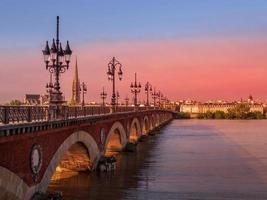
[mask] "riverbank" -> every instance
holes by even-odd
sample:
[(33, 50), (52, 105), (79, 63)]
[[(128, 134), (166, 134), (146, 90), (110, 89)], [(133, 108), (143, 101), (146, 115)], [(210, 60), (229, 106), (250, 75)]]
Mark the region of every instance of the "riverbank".
[(237, 113), (226, 113), (222, 111), (211, 112), (209, 111), (205, 113), (189, 113), (177, 112), (176, 117), (176, 119), (216, 119), (235, 120), (258, 120), (267, 119), (265, 114), (259, 112), (255, 112)]

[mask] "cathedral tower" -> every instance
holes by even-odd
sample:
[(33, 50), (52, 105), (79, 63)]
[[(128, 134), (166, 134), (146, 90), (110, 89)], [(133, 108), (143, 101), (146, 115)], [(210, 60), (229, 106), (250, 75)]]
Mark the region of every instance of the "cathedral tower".
[(78, 75), (77, 56), (76, 58), (75, 71), (73, 80), (72, 89), (72, 98), (71, 102), (77, 104), (81, 103), (80, 102), (80, 83)]

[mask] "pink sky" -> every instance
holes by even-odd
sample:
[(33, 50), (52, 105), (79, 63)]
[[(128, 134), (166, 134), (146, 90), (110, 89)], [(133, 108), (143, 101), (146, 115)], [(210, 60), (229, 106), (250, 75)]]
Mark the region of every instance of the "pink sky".
[[(86, 82), (88, 86), (88, 92), (85, 98), (90, 101), (94, 100), (99, 102), (99, 94), (102, 86), (105, 86), (110, 94), (111, 84), (106, 77), (107, 64), (114, 55), (123, 65), (124, 76), (122, 81), (117, 83), (122, 98), (125, 98), (126, 94), (131, 97), (129, 87), (130, 83), (134, 78), (134, 72), (137, 72), (138, 79), (143, 85), (148, 80), (154, 86), (161, 91), (172, 100), (190, 98), (203, 101), (211, 99), (224, 99), (229, 100), (245, 98), (251, 93), (256, 99), (267, 100), (267, 81), (265, 77), (267, 74), (267, 38), (245, 37), (247, 38), (222, 37), (216, 38), (196, 38), (164, 40), (115, 41), (97, 42), (80, 45), (72, 44), (74, 53), (72, 59), (72, 65), (69, 71), (61, 76), (62, 90), (65, 94), (67, 99), (70, 99), (71, 91), (71, 84), (73, 76), (73, 65), (75, 62), (75, 56), (78, 55), (78, 63), (80, 80)], [(40, 45), (39, 49), (33, 51), (9, 52), (0, 54), (0, 95), (1, 93), (0, 102), (4, 102), (10, 99), (23, 99), (25, 93), (45, 93), (44, 87), (49, 78), (48, 72), (45, 69), (40, 49), (42, 48)], [(145, 93), (142, 91), (142, 99)]]

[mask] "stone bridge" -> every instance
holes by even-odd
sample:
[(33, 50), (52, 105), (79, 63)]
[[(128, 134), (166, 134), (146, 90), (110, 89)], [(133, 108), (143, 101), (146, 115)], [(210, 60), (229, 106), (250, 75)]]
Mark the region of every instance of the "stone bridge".
[(101, 156), (106, 155), (113, 151), (119, 151), (123, 150), (128, 142), (137, 142), (140, 137), (169, 122), (173, 117), (172, 111), (161, 109), (145, 109), (136, 111), (130, 110), (121, 110), (121, 112), (113, 113), (106, 111), (100, 112), (100, 109), (95, 108), (96, 112), (89, 112), (92, 114), (83, 116), (84, 112), (82, 112), (82, 116), (76, 114), (72, 117), (52, 121), (47, 120), (43, 117), (39, 120), (32, 120), (32, 114), (23, 113), (25, 117), (31, 119), (25, 120), (9, 120), (11, 112), (7, 118), (5, 110), (2, 118), (2, 122), (9, 122), (0, 124), (0, 199), (30, 199), (36, 191), (40, 191), (45, 192), (52, 178), (58, 170), (63, 170), (66, 168), (79, 171), (87, 169), (94, 170), (96, 167)]

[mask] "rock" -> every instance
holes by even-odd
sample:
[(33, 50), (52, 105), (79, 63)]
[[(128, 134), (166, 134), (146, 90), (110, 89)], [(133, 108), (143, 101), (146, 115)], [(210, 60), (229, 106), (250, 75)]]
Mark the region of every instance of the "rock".
[(151, 136), (155, 136), (157, 132), (158, 131), (152, 130), (154, 131), (150, 131), (149, 134)]
[(97, 170), (101, 172), (105, 172), (112, 171), (116, 169), (116, 158), (113, 156), (108, 157), (104, 156), (102, 156), (99, 161), (98, 163)]
[(136, 148), (137, 144), (136, 143), (128, 142), (125, 147), (124, 150), (126, 152), (136, 152), (136, 150), (137, 146)]
[(147, 135), (144, 135), (140, 136), (140, 137), (138, 141), (141, 142), (145, 141), (147, 139)]
[(32, 200), (62, 200), (63, 198), (62, 192), (58, 191), (56, 191), (56, 192), (48, 194), (46, 193), (40, 192), (36, 192), (31, 199)]

